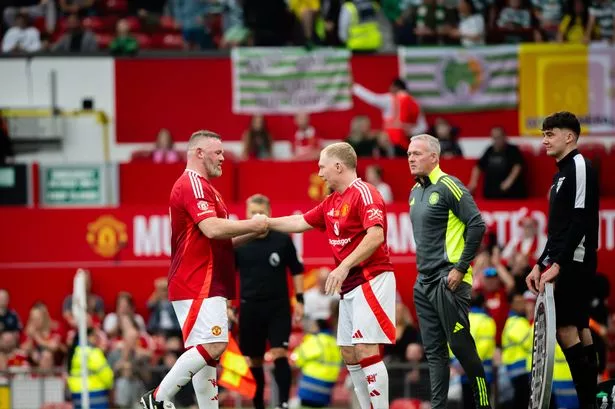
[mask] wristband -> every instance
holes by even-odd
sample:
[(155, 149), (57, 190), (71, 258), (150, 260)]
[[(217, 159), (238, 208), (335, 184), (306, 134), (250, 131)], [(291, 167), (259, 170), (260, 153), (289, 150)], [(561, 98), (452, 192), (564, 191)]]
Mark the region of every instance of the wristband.
[(303, 293), (297, 293), (295, 296), (296, 301), (299, 303), (304, 304), (304, 300)]

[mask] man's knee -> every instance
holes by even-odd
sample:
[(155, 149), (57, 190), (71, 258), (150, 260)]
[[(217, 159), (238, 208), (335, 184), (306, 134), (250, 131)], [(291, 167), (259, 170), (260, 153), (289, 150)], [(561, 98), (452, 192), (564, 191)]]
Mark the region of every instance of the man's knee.
[(347, 365), (355, 365), (359, 363), (359, 360), (356, 355), (354, 346), (341, 346), (341, 351), (342, 357), (344, 361)]
[(580, 342), (579, 331), (576, 326), (563, 326), (556, 329), (558, 343), (563, 349), (568, 348)]
[(219, 360), (219, 359), (226, 349), (226, 348), (228, 344), (227, 342), (215, 342), (217, 343), (212, 343), (202, 344), (203, 347), (207, 352), (211, 358), (215, 360)]
[(271, 348), (269, 352), (271, 357), (271, 360), (274, 361), (281, 358), (287, 358), (288, 356), (288, 351), (284, 348)]
[(379, 344), (357, 344), (354, 346), (355, 350), (355, 354), (356, 358), (360, 361), (367, 358), (380, 354), (380, 349)]

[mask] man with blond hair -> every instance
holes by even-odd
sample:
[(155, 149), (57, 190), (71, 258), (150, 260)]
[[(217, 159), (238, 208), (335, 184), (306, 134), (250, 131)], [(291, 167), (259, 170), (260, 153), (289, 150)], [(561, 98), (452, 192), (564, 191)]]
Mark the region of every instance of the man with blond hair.
[(168, 275), (168, 293), (182, 330), (184, 346), (187, 350), (179, 358), (157, 388), (143, 395), (140, 402), (144, 409), (173, 409), (172, 399), (183, 386), (192, 381), (200, 409), (218, 409), (218, 394), (216, 366), (228, 343), (228, 329), (227, 300), (235, 298), (235, 267), (233, 247), (246, 242), (266, 232), (268, 228), (265, 216), (239, 221), (228, 219), (228, 210), (220, 194), (211, 184), (210, 179), (221, 176), (224, 151), (220, 136), (210, 131), (201, 130), (194, 133), (188, 143), (187, 168), (172, 187), (169, 204), (169, 213), (171, 221), (171, 263)]
[(483, 367), (470, 331), (469, 312), (472, 282), (472, 269), (470, 265), (476, 254), (485, 230), (485, 224), (473, 199), (465, 187), (458, 179), (443, 172), (439, 167), (440, 147), (439, 141), (431, 135), (423, 134), (412, 137), (407, 153), (410, 171), (417, 182), (412, 189), (409, 200), (411, 221), (415, 241), (418, 276), (414, 288), (414, 300), (430, 373), (432, 409), (446, 409), (449, 383), (449, 346), (463, 368), (473, 391), (475, 408), (490, 409), (488, 388)]
[(334, 256), (336, 268), (329, 273), (325, 286), (326, 294), (341, 293), (337, 338), (362, 409), (385, 409), (389, 408), (388, 393), (388, 374), (379, 352), (380, 344), (395, 344), (395, 305), (396, 283), (386, 241), (387, 227), (385, 203), (376, 188), (357, 177), (357, 155), (350, 144), (342, 142), (331, 144), (321, 151), (319, 162), (319, 175), (328, 185), (332, 192), (317, 206), (305, 214), (268, 219), (269, 227), (273, 230), (285, 232), (302, 232), (315, 228), (325, 231)]

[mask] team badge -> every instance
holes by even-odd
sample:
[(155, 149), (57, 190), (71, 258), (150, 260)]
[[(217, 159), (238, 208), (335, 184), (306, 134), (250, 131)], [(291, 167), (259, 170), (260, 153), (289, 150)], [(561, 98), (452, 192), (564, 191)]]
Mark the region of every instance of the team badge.
[(208, 209), (208, 203), (205, 201), (199, 201), (197, 204), (198, 209), (204, 211)]
[(219, 326), (216, 326), (212, 327), (212, 334), (215, 336), (220, 336), (222, 332), (221, 327)]
[(341, 208), (340, 213), (340, 214), (342, 217), (346, 217), (348, 214), (350, 209), (350, 205), (348, 203), (344, 203)]
[(273, 252), (269, 257), (269, 262), (271, 266), (276, 267), (280, 264), (280, 257), (278, 253), (277, 252)]
[(333, 229), (336, 236), (339, 236), (340, 235), (339, 226), (339, 222), (336, 221), (333, 226)]
[(432, 205), (434, 205), (438, 203), (439, 199), (439, 193), (435, 192), (434, 192), (430, 194), (429, 199), (429, 203)]

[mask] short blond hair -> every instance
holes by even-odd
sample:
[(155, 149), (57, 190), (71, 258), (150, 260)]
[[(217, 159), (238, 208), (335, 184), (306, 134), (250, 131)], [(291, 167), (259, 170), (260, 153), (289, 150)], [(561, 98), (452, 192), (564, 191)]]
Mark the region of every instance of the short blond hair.
[(267, 208), (270, 208), (270, 199), (266, 196), (262, 194), (255, 194), (251, 196), (246, 200), (246, 204), (253, 203), (267, 206)]
[(218, 134), (212, 131), (206, 130), (199, 130), (195, 132), (191, 135), (191, 136), (188, 143), (188, 149), (194, 149), (200, 140), (207, 138), (211, 138), (221, 140), (221, 136)]
[(357, 156), (355, 151), (353, 147), (349, 144), (345, 142), (337, 142), (339, 143), (334, 143), (327, 146), (322, 150), (322, 154), (324, 154), (329, 157), (332, 157), (337, 159), (342, 163), (349, 168), (353, 170), (357, 168)]
[(424, 141), (427, 145), (428, 149), (432, 152), (436, 153), (439, 158), (441, 152), (441, 148), (439, 140), (435, 137), (431, 135), (427, 134), (419, 134), (421, 135), (416, 135), (412, 137), (411, 136), (411, 141), (418, 141), (416, 140)]

